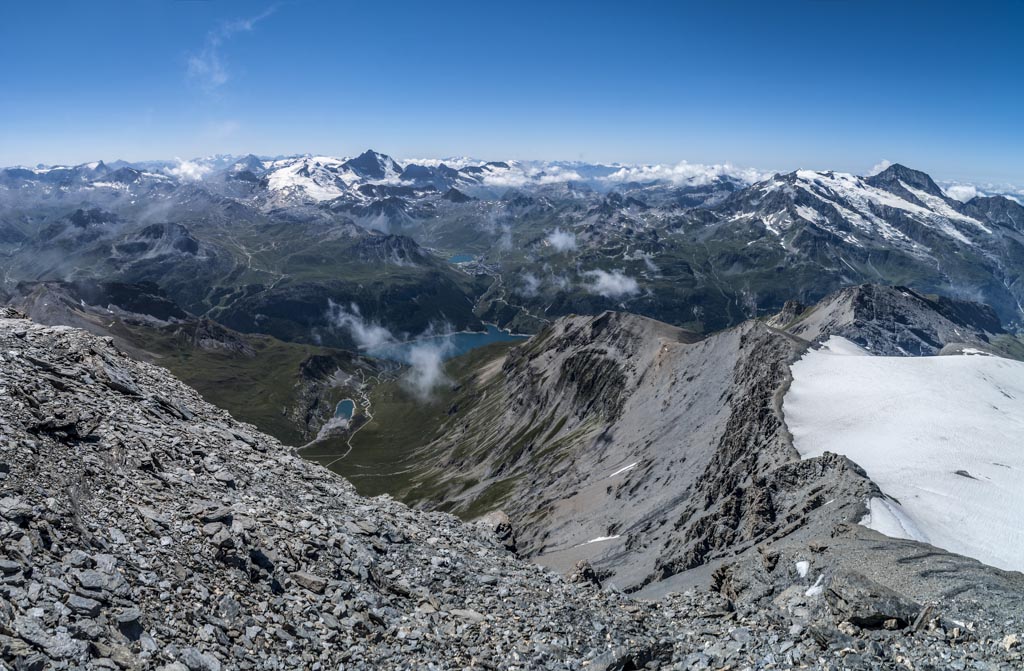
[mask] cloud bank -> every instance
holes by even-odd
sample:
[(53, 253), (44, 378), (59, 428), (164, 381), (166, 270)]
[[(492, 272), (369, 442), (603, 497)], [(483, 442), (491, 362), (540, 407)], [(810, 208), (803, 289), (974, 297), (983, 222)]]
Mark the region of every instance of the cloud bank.
[(519, 163), (511, 162), (508, 169), (498, 168), (491, 168), (492, 172), (484, 175), (482, 181), (485, 186), (505, 188), (517, 188), (529, 185), (544, 185), (574, 181), (582, 181), (583, 177), (574, 170), (555, 165), (548, 165), (543, 167), (527, 166)]
[(966, 184), (957, 184), (946, 187), (944, 191), (949, 197), (962, 202), (966, 202), (980, 195), (985, 195), (977, 189), (974, 185)]
[(687, 185), (700, 186), (709, 184), (722, 177), (731, 177), (747, 183), (753, 183), (770, 177), (771, 173), (749, 168), (741, 168), (728, 163), (711, 165), (697, 164), (682, 161), (674, 165), (664, 164), (625, 166), (602, 179), (608, 183), (665, 181), (677, 185)]

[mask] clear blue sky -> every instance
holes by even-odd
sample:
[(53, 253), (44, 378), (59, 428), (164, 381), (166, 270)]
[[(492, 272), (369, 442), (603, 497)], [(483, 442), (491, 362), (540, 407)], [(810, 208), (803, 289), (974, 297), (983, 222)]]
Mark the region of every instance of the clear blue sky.
[(728, 162), (767, 169), (822, 168), (863, 171), (884, 158), (924, 169), (940, 178), (1024, 182), (1024, 3), (869, 0), (646, 2), (389, 2), (91, 0), (84, 2), (3, 2), (0, 15), (0, 164), (187, 157), (223, 152), (351, 154), (369, 146), (400, 157), (449, 155), (634, 162)]

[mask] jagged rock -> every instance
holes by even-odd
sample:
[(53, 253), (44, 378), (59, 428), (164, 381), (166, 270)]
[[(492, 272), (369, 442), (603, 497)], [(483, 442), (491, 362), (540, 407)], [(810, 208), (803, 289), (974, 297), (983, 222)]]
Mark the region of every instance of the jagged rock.
[(581, 560), (577, 562), (566, 576), (566, 580), (571, 583), (588, 583), (600, 587), (601, 582), (597, 574), (589, 562), (585, 560)]
[(98, 601), (89, 598), (76, 595), (71, 595), (66, 604), (69, 609), (78, 614), (90, 617), (96, 617), (101, 612), (102, 604)]
[(921, 605), (857, 573), (848, 572), (833, 576), (825, 592), (826, 600), (838, 617), (860, 627), (870, 629), (887, 628), (887, 629), (908, 627), (914, 622), (921, 610)]
[(198, 649), (189, 647), (183, 650), (180, 656), (179, 661), (190, 671), (220, 671), (221, 667), (221, 663), (214, 656), (200, 652)]
[(510, 552), (515, 553), (517, 550), (514, 529), (508, 516), (504, 512), (500, 511), (493, 511), (474, 521), (479, 525), (490, 530), (500, 545)]
[(327, 585), (327, 580), (318, 576), (304, 572), (296, 572), (292, 574), (292, 579), (304, 588), (317, 593), (323, 593)]

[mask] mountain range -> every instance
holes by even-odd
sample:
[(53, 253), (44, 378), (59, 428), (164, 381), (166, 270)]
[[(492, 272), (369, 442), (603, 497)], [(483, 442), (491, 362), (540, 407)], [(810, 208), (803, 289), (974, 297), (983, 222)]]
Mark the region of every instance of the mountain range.
[[(369, 150), (351, 159), (311, 156), (270, 159), (220, 156), (195, 161), (0, 169), (0, 252), (6, 260), (2, 288), (10, 294), (20, 281), (94, 279), (126, 282), (155, 281), (183, 308), (243, 331), (350, 346), (324, 319), (327, 302), (358, 303), (367, 316), (397, 331), (414, 334), (434, 323), (477, 329), (482, 320), (531, 332), (561, 315), (621, 308), (704, 333), (777, 311), (788, 298), (812, 303), (839, 287), (868, 281), (911, 286), (924, 291), (988, 303), (1010, 326), (1021, 322), (1024, 208), (1011, 196), (977, 196), (965, 203), (949, 197), (928, 175), (897, 164), (869, 177), (809, 170), (768, 176), (718, 165), (669, 171), (608, 165), (501, 161), (401, 162)], [(412, 310), (387, 307), (419, 295)]]

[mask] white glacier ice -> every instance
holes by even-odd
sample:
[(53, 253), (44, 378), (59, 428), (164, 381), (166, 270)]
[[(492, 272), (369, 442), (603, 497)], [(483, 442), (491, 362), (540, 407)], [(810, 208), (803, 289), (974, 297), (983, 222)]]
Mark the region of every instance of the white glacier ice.
[(864, 524), (889, 536), (917, 539), (1007, 570), (1024, 570), (1024, 526), (1021, 522), (1024, 494), (1024, 363), (992, 356), (875, 357), (845, 339), (833, 336), (822, 348), (811, 351), (792, 366), (793, 382), (783, 401), (786, 421), (801, 457), (810, 458), (829, 451), (845, 455), (861, 466), (889, 498), (872, 498)]

